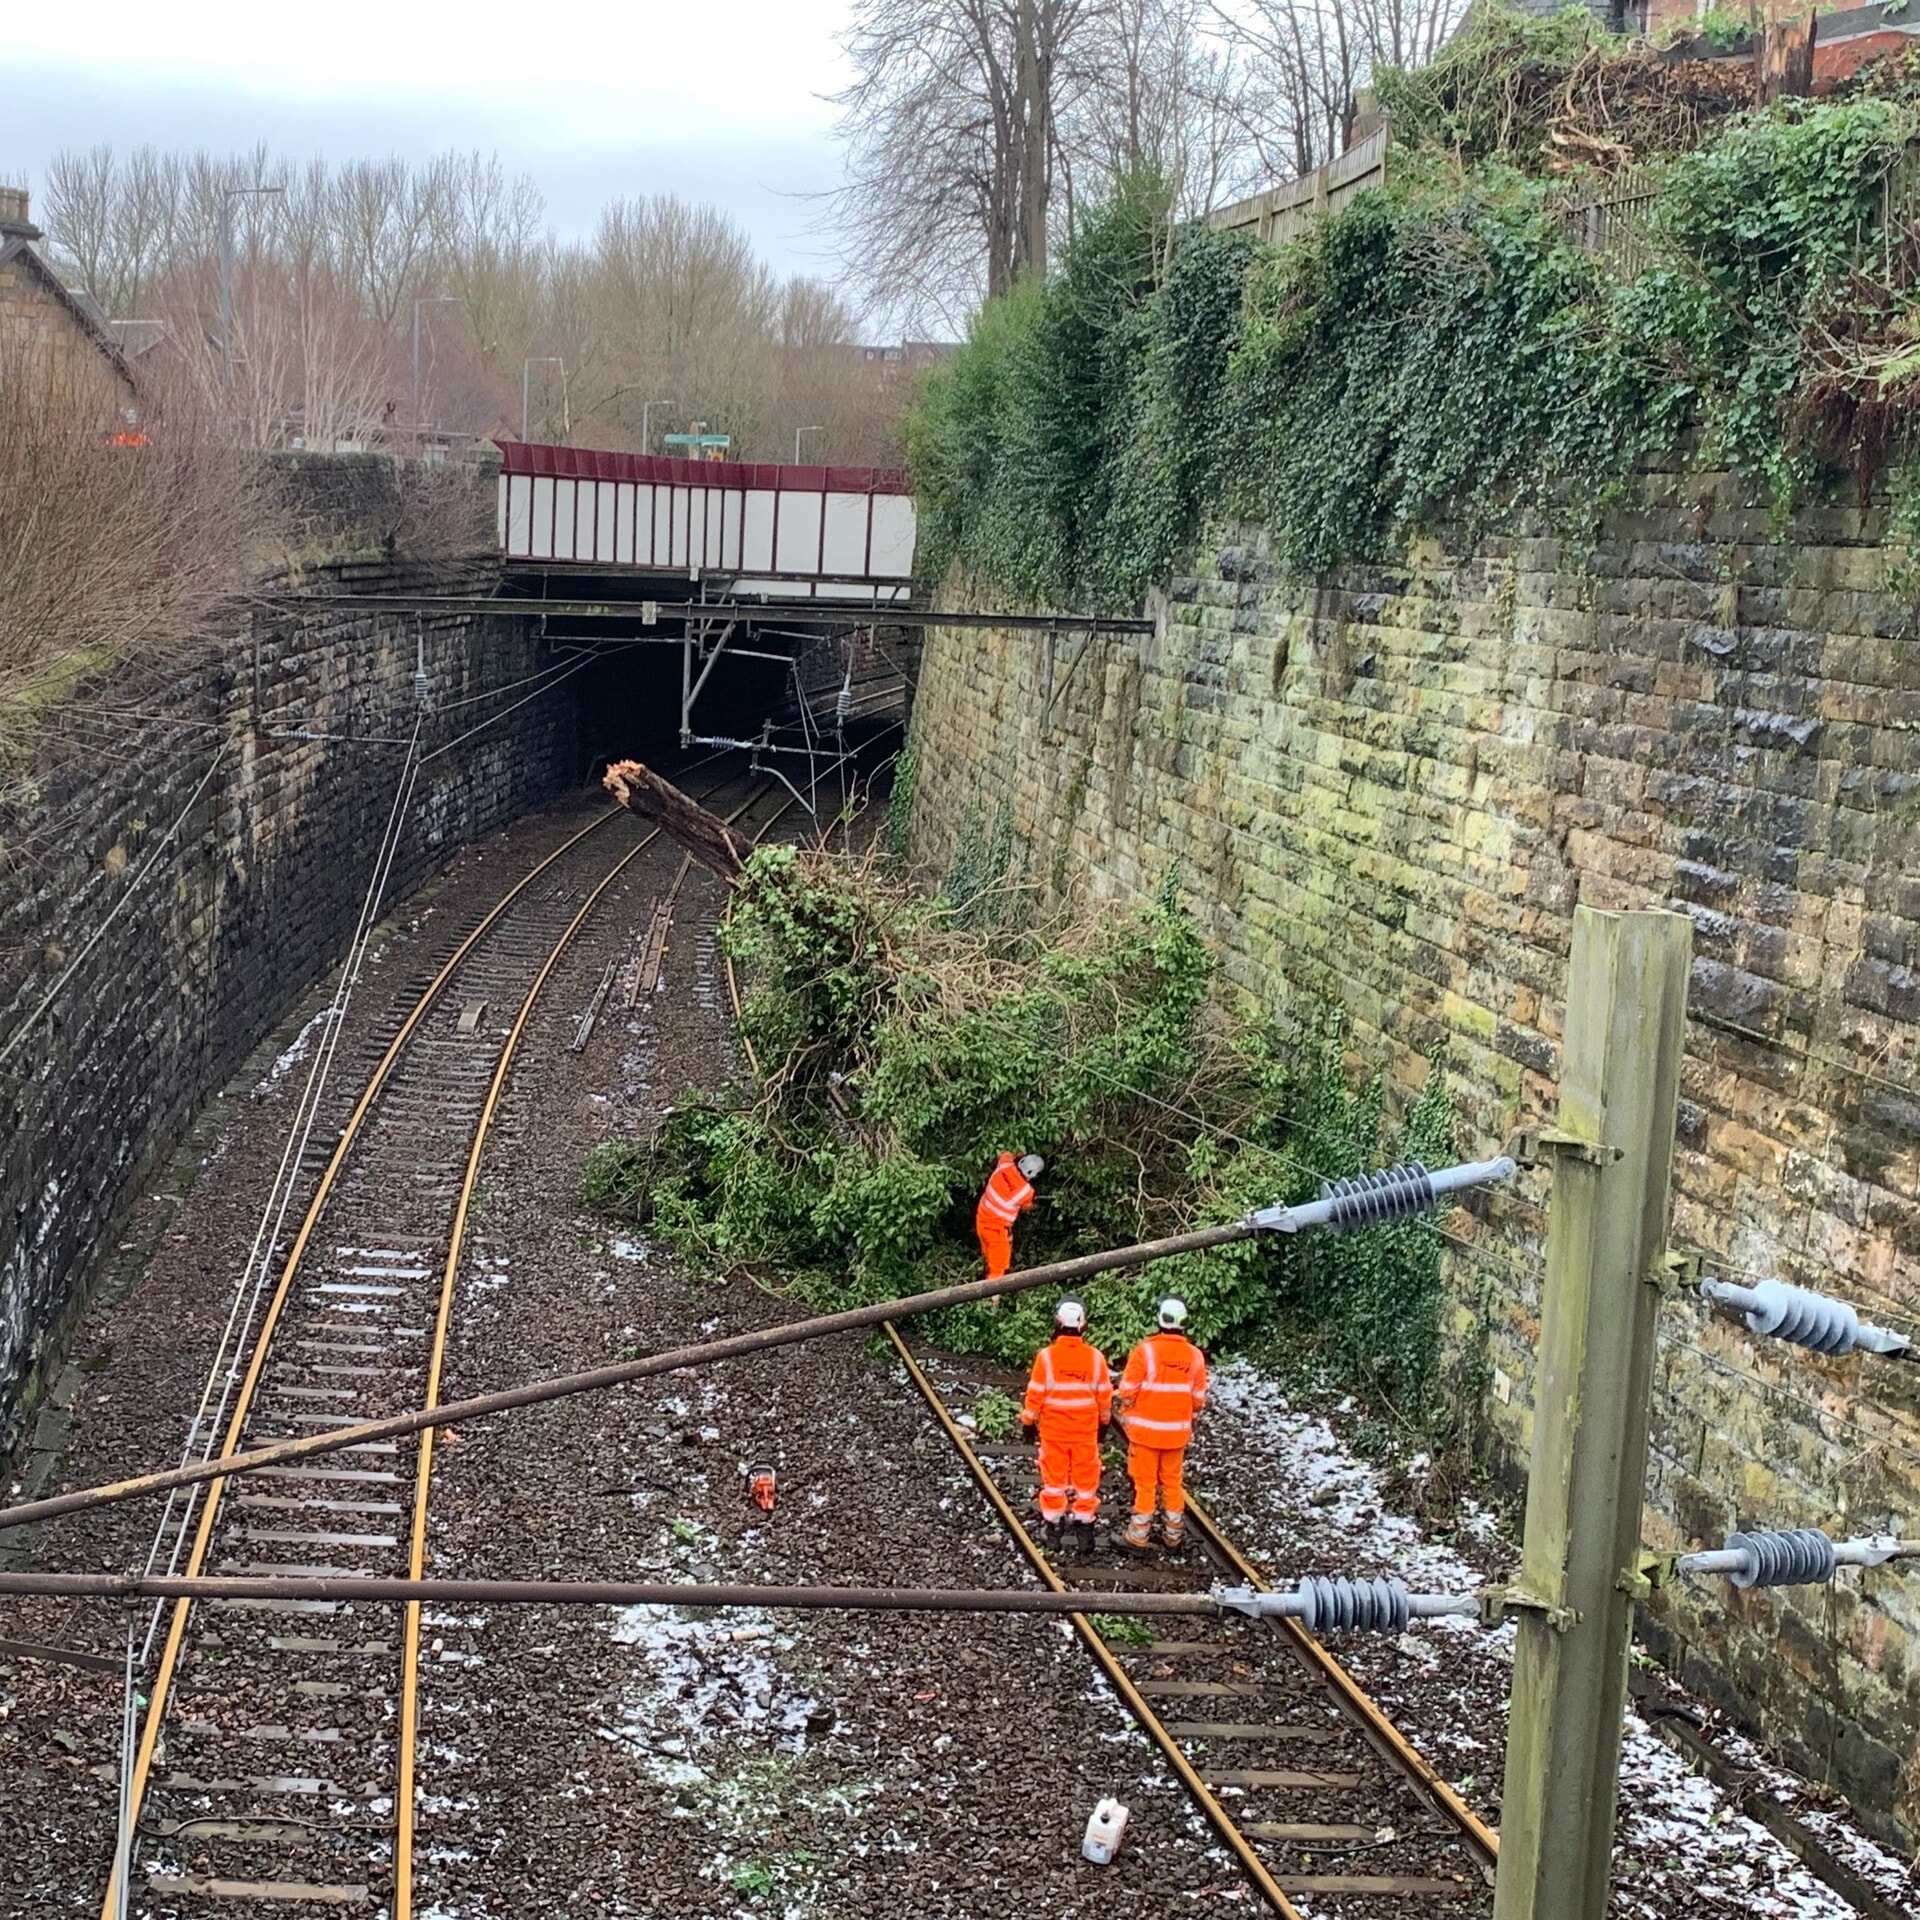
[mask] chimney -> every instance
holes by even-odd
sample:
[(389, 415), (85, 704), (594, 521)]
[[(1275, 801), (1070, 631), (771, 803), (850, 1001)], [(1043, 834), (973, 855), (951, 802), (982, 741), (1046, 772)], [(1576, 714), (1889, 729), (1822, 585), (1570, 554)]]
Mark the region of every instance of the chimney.
[(0, 240), (19, 238), (34, 241), (42, 238), (41, 232), (32, 223), (29, 216), (30, 203), (28, 190), (22, 187), (0, 186)]

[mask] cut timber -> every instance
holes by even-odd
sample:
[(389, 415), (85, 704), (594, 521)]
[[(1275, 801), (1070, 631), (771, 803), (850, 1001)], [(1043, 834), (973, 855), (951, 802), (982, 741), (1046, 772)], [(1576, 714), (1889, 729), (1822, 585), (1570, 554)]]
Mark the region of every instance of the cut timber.
[(609, 765), (602, 783), (623, 808), (652, 820), (688, 853), (731, 884), (743, 872), (747, 845), (717, 816), (637, 760), (622, 760)]

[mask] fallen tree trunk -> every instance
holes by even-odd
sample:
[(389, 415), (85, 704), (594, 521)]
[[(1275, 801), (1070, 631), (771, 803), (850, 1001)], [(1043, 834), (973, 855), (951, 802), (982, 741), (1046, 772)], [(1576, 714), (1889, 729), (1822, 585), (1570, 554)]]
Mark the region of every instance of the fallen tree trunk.
[(731, 884), (741, 876), (749, 846), (722, 820), (637, 759), (612, 762), (603, 776), (603, 784), (621, 806), (653, 821), (690, 855)]

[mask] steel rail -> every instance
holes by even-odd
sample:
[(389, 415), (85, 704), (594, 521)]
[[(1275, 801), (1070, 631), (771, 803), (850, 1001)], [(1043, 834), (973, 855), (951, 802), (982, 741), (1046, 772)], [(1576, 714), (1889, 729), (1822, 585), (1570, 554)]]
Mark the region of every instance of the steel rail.
[[(1488, 1827), (1393, 1724), (1391, 1720), (1321, 1642), (1295, 1619), (1280, 1615), (1276, 1623), (1303, 1660), (1322, 1678), (1334, 1699), (1381, 1756), (1398, 1769), (1439, 1814), (1457, 1827), (1489, 1877), (1498, 1863), (1498, 1833)], [(1274, 1591), (1271, 1584), (1254, 1564), (1243, 1555), (1191, 1492), (1187, 1496), (1187, 1514), (1204, 1541), (1247, 1585), (1261, 1591)]]
[[(415, 1000), (369, 1076), (322, 1171), (256, 1335), (248, 1366), (231, 1407), (221, 1454), (197, 1465), (191, 1483), (211, 1482), (199, 1516), (186, 1567), (187, 1577), (200, 1576), (212, 1541), (228, 1475), (227, 1463), (235, 1458), (274, 1334), (326, 1204), (366, 1121), (416, 1031), (460, 967), (519, 899), (546, 873), (577, 846), (625, 814), (615, 806), (569, 836), (512, 885), (466, 935)], [(151, 1778), (165, 1712), (182, 1651), (192, 1603), (185, 1597), (176, 1600), (151, 1687), (128, 1792), (128, 1825), (137, 1820)], [(114, 1920), (119, 1894), (119, 1870), (116, 1864), (103, 1897), (102, 1920)]]
[[(226, 1486), (220, 1463), (236, 1455), (272, 1337), (326, 1203), (367, 1118), (413, 1034), (459, 966), (527, 888), (589, 835), (601, 831), (624, 811), (616, 808), (599, 816), (572, 835), (516, 883), (473, 928), (415, 1001), (363, 1088), (322, 1171), (258, 1331), (249, 1363), (230, 1411), (220, 1456), (199, 1464), (192, 1483), (211, 1482), (198, 1519), (185, 1570), (190, 1577), (201, 1574)], [(191, 1602), (182, 1598), (174, 1607), (149, 1695), (131, 1781), (129, 1823), (137, 1819), (151, 1774), (165, 1709), (184, 1642)], [(102, 1901), (102, 1920), (115, 1920), (120, 1888), (117, 1865)]]
[[(656, 826), (635, 843), (591, 889), (546, 956), (526, 992), (497, 1059), (475, 1126), (457, 1195), (442, 1276), (423, 1399), (427, 1409), (437, 1407), (469, 1215), (492, 1125), (522, 1038), (549, 979), (598, 904), (638, 856), (662, 837)], [(412, 1872), (415, 1820), (414, 1795), (418, 1725), (421, 1600), (408, 1599), (404, 1616), (397, 1782), (393, 1920), (412, 1920)], [(423, 1581), (436, 1430), (421, 1429), (414, 1492), (409, 1554), (409, 1580), (415, 1584)], [(751, 793), (727, 818), (729, 826), (765, 795), (764, 787)]]
[[(884, 1329), (913, 1382), (1027, 1560), (1052, 1592), (1076, 1603), (1067, 1615), (1076, 1633), (1140, 1727), (1158, 1747), (1185, 1788), (1271, 1908), (1285, 1920), (1302, 1920), (1300, 1915), (1230, 1815), (1208, 1786), (1081, 1608), (1087, 1596), (1069, 1591), (991, 1476), (890, 1321)], [(1107, 1605), (1112, 1596), (1101, 1594), (1099, 1611), (1122, 1611)]]

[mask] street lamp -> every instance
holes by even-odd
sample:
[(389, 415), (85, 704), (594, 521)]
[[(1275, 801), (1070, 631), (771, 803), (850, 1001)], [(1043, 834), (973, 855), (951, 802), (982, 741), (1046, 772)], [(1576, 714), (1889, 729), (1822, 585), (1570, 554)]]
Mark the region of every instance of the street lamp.
[(420, 443), (421, 332), (421, 308), (427, 304), (461, 304), (456, 296), (423, 296), (413, 300), (412, 341), (412, 379), (411, 402), (412, 440), (414, 452), (418, 454)]
[(252, 186), (229, 186), (223, 190), (219, 264), (220, 268), (220, 313), (223, 386), (230, 387), (232, 366), (231, 347), (233, 226), (232, 208), (235, 198), (246, 195), (283, 195), (286, 189), (278, 185), (256, 185)]
[(819, 426), (796, 427), (794, 437), (794, 464), (800, 464), (801, 454), (801, 440), (803, 435), (807, 433), (824, 433), (825, 429)]
[(669, 399), (653, 399), (643, 403), (642, 455), (649, 451), (649, 425), (651, 408), (655, 405), (665, 406), (675, 404)]
[(540, 356), (523, 360), (523, 397), (521, 438), (523, 443), (527, 441), (529, 433), (530, 369), (533, 364), (554, 364), (560, 366), (563, 390), (563, 436), (571, 428), (565, 417), (565, 386), (564, 359), (559, 356)]

